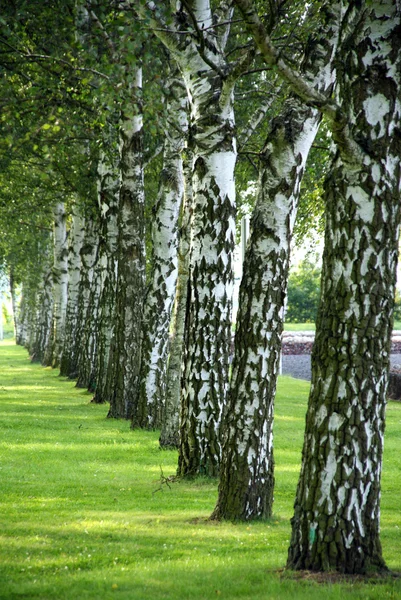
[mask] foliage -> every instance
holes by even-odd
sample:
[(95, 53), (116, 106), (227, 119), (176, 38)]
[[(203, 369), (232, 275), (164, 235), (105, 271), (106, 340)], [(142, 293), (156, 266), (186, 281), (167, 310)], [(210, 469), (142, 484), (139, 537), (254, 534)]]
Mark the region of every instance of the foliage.
[(9, 325), (10, 324), (13, 322), (13, 317), (10, 313), (8, 309), (7, 304), (4, 302), (3, 301), (1, 306), (2, 308), (2, 313), (0, 316), (0, 318), (2, 318), (5, 324)]
[(323, 121), (310, 152), (308, 158), (304, 175), (302, 180), (299, 207), (294, 230), (294, 241), (297, 246), (304, 244), (306, 239), (310, 240), (312, 244), (318, 237), (322, 237), (324, 232), (324, 209), (323, 194), (324, 180), (327, 173), (329, 162), (328, 152), (330, 143), (330, 133), (325, 122)]
[(401, 295), (400, 291), (397, 287), (396, 289), (395, 298), (394, 315), (394, 319), (397, 323), (397, 321), (401, 321)]
[(315, 322), (317, 311), (320, 293), (320, 281), (321, 269), (317, 265), (313, 257), (307, 257), (296, 266), (290, 270), (288, 285), (288, 301), (286, 313), (286, 320), (294, 323)]
[[(23, 349), (4, 341), (0, 346), (0, 368), (2, 375), (2, 399), (0, 417), (2, 431), (0, 483), (2, 491), (1, 598), (7, 600), (15, 597), (106, 599), (117, 597), (127, 599), (239, 598), (244, 600), (319, 599), (361, 598), (374, 600), (380, 597), (397, 598), (401, 592), (401, 581), (365, 583), (352, 580), (318, 586), (309, 579), (295, 580), (278, 570), (285, 564), (293, 500), (299, 467), (308, 383), (283, 377), (279, 383), (275, 429), (276, 483), (274, 517), (271, 521), (248, 524), (212, 523), (207, 520), (215, 504), (217, 482), (212, 480), (183, 481), (160, 487), (161, 468), (166, 478), (175, 472), (176, 452), (158, 450), (158, 432), (131, 431), (127, 423), (105, 419), (105, 406), (91, 404), (89, 394), (74, 387), (73, 382), (61, 379), (55, 371), (30, 364)], [(399, 497), (396, 481), (400, 439), (401, 404), (389, 402), (383, 480), (382, 541), (387, 562), (392, 569), (400, 568)]]

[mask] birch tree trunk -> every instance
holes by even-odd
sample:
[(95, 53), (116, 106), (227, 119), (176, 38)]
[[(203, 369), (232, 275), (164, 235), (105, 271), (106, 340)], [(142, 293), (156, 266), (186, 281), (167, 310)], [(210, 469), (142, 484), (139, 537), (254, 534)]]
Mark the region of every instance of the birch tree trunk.
[(201, 71), (198, 77), (188, 73), (187, 84), (191, 83), (198, 94), (193, 96), (191, 117), (194, 133), (194, 148), (192, 242), (190, 256), (187, 307), (184, 342), (184, 366), (182, 382), (182, 403), (178, 473), (182, 475), (204, 474), (214, 476), (218, 474), (220, 455), (219, 426), (227, 390), (229, 349), (231, 342), (231, 321), (233, 278), (233, 254), (235, 241), (235, 198), (234, 169), (236, 158), (232, 88), (223, 93), (221, 79), (209, 70), (208, 74)]
[(37, 317), (37, 291), (36, 287), (32, 287), (29, 291), (29, 295), (25, 297), (24, 324), (24, 332), (25, 336), (24, 341), (24, 346), (27, 350), (30, 355), (34, 344), (35, 334), (36, 321)]
[(104, 269), (102, 279), (102, 289), (99, 308), (99, 322), (96, 384), (92, 403), (105, 403), (105, 390), (107, 375), (107, 370), (110, 352), (110, 346), (113, 333), (117, 269), (118, 207), (119, 179), (114, 166), (107, 155), (103, 155), (99, 165), (99, 197), (104, 244), (104, 254), (102, 260), (104, 260)]
[(131, 419), (138, 404), (140, 363), (141, 359), (141, 332), (145, 279), (144, 215), (143, 152), (142, 147), (143, 128), (142, 109), (140, 97), (142, 86), (142, 70), (138, 65), (133, 90), (133, 104), (136, 115), (128, 111), (128, 105), (122, 112), (122, 119), (120, 131), (121, 177), (120, 200), (118, 218), (119, 233), (118, 244), (118, 272), (117, 277), (115, 321), (108, 368), (106, 388), (110, 406), (108, 417)]
[(185, 189), (182, 210), (178, 254), (178, 269), (175, 301), (172, 322), (168, 364), (167, 368), (165, 404), (160, 437), (160, 447), (164, 449), (179, 447), (179, 425), (182, 363), (185, 317), (187, 305), (187, 300), (190, 242), (190, 227), (193, 197), (192, 190), (192, 183), (193, 153), (189, 147), (184, 153), (183, 168)]
[[(30, 355), (34, 345), (36, 322), (37, 322), (38, 294), (38, 285), (40, 280), (37, 276), (37, 271), (31, 270), (27, 275), (22, 284), (21, 300), (18, 313), (19, 321), (19, 336), (17, 339), (17, 344), (25, 347)], [(40, 260), (38, 256), (38, 262)]]
[(91, 212), (89, 209), (85, 215), (85, 233), (83, 243), (80, 254), (81, 262), (81, 269), (77, 305), (77, 311), (75, 335), (68, 350), (69, 351), (68, 362), (68, 370), (65, 371), (65, 375), (72, 379), (78, 378), (80, 356), (82, 352), (82, 345), (84, 342), (84, 329), (87, 316), (94, 271), (97, 256), (98, 240), (98, 222), (95, 216), (95, 209), (93, 208)]
[(349, 573), (363, 573), (385, 570), (379, 535), (380, 495), (384, 423), (399, 236), (400, 204), (401, 105), (400, 101), (401, 59), (400, 46), (401, 8), (398, 2), (384, 0), (365, 3), (358, 10), (357, 28), (345, 42), (339, 75), (337, 101), (346, 117), (347, 126), (332, 130), (337, 149), (325, 189), (327, 211), (321, 297), (312, 362), (312, 383), (308, 408), (301, 471), (296, 497), (288, 562), (290, 568), (320, 571), (334, 570)]
[[(274, 479), (273, 440), (274, 403), (281, 347), (284, 307), (289, 267), (290, 243), (299, 197), (299, 190), (307, 156), (318, 128), (319, 118), (315, 111), (307, 111), (295, 101), (293, 108), (288, 106), (283, 118), (277, 118), (273, 126), (272, 137), (261, 159), (258, 199), (251, 219), (251, 235), (243, 266), (243, 275), (240, 288), (234, 356), (228, 406), (225, 413), (225, 437), (219, 487), (219, 495), (213, 518), (239, 519), (246, 520), (270, 517), (272, 512)], [(284, 126), (288, 126), (292, 136), (285, 141)]]
[(43, 362), (46, 349), (48, 345), (52, 325), (53, 305), (53, 287), (52, 283), (53, 273), (52, 265), (44, 268), (43, 276), (38, 295), (37, 317), (34, 337), (35, 337), (33, 346), (30, 352), (32, 362)]
[[(183, 476), (202, 474), (213, 476), (218, 475), (220, 455), (219, 427), (227, 390), (231, 323), (233, 280), (233, 254), (235, 241), (235, 195), (234, 172), (236, 156), (233, 103), (234, 80), (225, 78), (202, 59), (196, 47), (189, 46), (181, 58), (181, 67), (190, 98), (191, 118), (191, 133), (193, 137), (193, 172), (192, 176), (193, 208), (191, 227), (191, 243), (183, 358), (178, 474)], [(194, 13), (200, 28), (208, 28), (213, 23), (209, 2), (195, 2)], [(226, 66), (222, 49), (217, 47), (215, 38), (206, 39), (213, 49), (213, 58), (222, 67)]]
[(63, 203), (59, 203), (56, 207), (55, 212), (55, 230), (54, 235), (55, 247), (53, 280), (54, 290), (54, 300), (53, 304), (54, 316), (54, 345), (52, 366), (58, 368), (63, 346), (67, 300), (68, 272), (68, 253), (67, 240), (66, 217), (65, 207)]
[(56, 367), (59, 365), (63, 344), (65, 317), (67, 301), (68, 269), (67, 257), (68, 257), (67, 243), (66, 216), (64, 203), (57, 203), (53, 211), (54, 219), (54, 252), (53, 275), (53, 322), (47, 348), (44, 357), (44, 365)]
[(94, 267), (88, 302), (87, 311), (85, 318), (83, 330), (83, 339), (79, 356), (78, 367), (78, 374), (76, 386), (80, 388), (87, 388), (93, 393), (96, 379), (95, 364), (96, 362), (95, 357), (97, 350), (97, 335), (99, 315), (99, 310), (103, 272), (104, 268), (102, 263), (104, 259), (101, 255), (101, 246), (100, 223), (97, 219), (97, 242), (95, 262)]
[[(220, 457), (219, 429), (222, 409), (227, 391), (233, 280), (233, 257), (235, 230), (235, 199), (234, 168), (236, 160), (236, 148), (233, 103), (233, 91), (236, 77), (241, 73), (231, 69), (225, 58), (224, 49), (229, 27), (212, 29), (220, 17), (212, 12), (209, 0), (194, 0), (172, 16), (176, 21), (167, 26), (155, 3), (149, 1), (135, 9), (142, 15), (149, 18), (155, 33), (169, 49), (180, 67), (187, 89), (191, 112), (190, 132), (193, 138), (194, 151), (192, 241), (189, 272), (188, 295), (183, 358), (182, 402), (178, 472), (181, 476), (203, 474), (212, 476), (218, 473)], [(178, 33), (184, 24), (193, 31), (193, 36), (183, 36)]]
[(18, 306), (16, 312), (17, 316), (16, 323), (17, 321), (16, 340), (16, 344), (23, 346), (25, 342), (26, 336), (26, 321), (25, 316), (26, 296), (24, 290), (24, 285), (22, 285), (21, 296), (20, 302)]
[[(249, 520), (270, 517), (272, 513), (274, 480), (273, 434), (274, 404), (281, 349), (284, 310), (287, 287), (291, 240), (299, 199), (300, 186), (308, 154), (317, 133), (321, 117), (315, 109), (309, 108), (298, 99), (292, 97), (286, 102), (282, 115), (274, 119), (261, 158), (258, 198), (251, 220), (251, 234), (245, 257), (240, 291), (234, 354), (228, 406), (224, 416), (226, 425), (218, 501), (212, 517), (216, 519)], [(332, 66), (341, 22), (341, 5), (336, 3), (326, 8), (326, 20), (303, 62), (303, 67), (316, 88), (323, 93), (330, 91), (334, 79)]]
[(18, 313), (17, 298), (16, 285), (15, 278), (14, 269), (11, 265), (10, 269), (9, 280), (13, 315), (14, 331), (15, 339), (17, 340), (19, 336), (19, 324)]
[(165, 396), (170, 320), (176, 290), (177, 272), (178, 221), (184, 190), (182, 154), (188, 128), (187, 119), (187, 101), (186, 92), (183, 82), (178, 73), (171, 75), (167, 83), (168, 97), (166, 108), (167, 117), (164, 133), (165, 137), (163, 161), (163, 168), (161, 173), (158, 198), (153, 209), (152, 234), (152, 270), (149, 287), (146, 295), (144, 311), (142, 352), (141, 357), (141, 386), (138, 407), (133, 417), (133, 427), (152, 429), (161, 428)]
[(70, 359), (76, 333), (78, 313), (78, 308), (79, 290), (81, 275), (81, 250), (84, 242), (85, 230), (85, 221), (79, 207), (75, 206), (72, 219), (72, 225), (70, 233), (68, 260), (68, 286), (66, 316), (63, 350), (60, 362), (60, 376), (68, 376), (70, 372)]

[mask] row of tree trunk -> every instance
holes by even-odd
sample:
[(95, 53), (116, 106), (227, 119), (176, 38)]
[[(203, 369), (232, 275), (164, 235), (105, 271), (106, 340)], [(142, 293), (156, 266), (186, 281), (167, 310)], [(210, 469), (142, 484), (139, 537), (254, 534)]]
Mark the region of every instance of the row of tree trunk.
[[(321, 299), (312, 364), (312, 383), (288, 563), (289, 567), (353, 572), (385, 569), (379, 538), (380, 474), (400, 217), (400, 6), (390, 0), (363, 3), (363, 11), (353, 2), (324, 3), (320, 29), (313, 37), (298, 72), (281, 61), (250, 0), (236, 2), (264, 58), (293, 89), (279, 115), (272, 120), (261, 156), (257, 199), (244, 264), (230, 378), (231, 319), (235, 225), (235, 184), (236, 140), (233, 104), (237, 70), (226, 60), (225, 47), (230, 10), (215, 15), (206, 0), (199, 0), (166, 25), (154, 2), (138, 3), (137, 12), (147, 19), (175, 60), (179, 71), (170, 74), (163, 165), (152, 225), (152, 272), (146, 282), (141, 75), (140, 65), (125, 87), (126, 99), (121, 108), (118, 170), (106, 152), (99, 164), (99, 194), (93, 207), (75, 205), (67, 244), (65, 211), (60, 203), (54, 211), (54, 258), (44, 256), (40, 285), (25, 287), (16, 339), (28, 347), (34, 359), (61, 368), (61, 373), (93, 391), (95, 403), (110, 402), (109, 417), (130, 419), (133, 427), (160, 429), (162, 447), (179, 447), (178, 472), (179, 476), (220, 476), (219, 495), (213, 518), (250, 519), (271, 517), (274, 485), (273, 432), (274, 405), (292, 233), (306, 161), (324, 113), (333, 136), (332, 163), (325, 185), (326, 227)], [(179, 35), (185, 17), (187, 28), (195, 18), (200, 45), (193, 36)]]

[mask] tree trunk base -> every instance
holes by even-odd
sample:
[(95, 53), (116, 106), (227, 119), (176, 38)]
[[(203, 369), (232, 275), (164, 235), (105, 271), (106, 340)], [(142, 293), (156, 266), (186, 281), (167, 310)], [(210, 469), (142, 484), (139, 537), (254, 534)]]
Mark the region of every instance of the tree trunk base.
[(178, 436), (162, 437), (159, 438), (159, 443), (160, 449), (165, 450), (177, 450), (179, 447), (179, 436), (177, 435)]

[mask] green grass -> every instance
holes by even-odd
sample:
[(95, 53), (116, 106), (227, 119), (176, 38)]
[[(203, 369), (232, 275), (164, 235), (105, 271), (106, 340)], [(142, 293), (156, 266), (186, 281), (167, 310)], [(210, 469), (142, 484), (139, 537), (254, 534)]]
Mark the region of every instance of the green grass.
[(315, 323), (289, 323), (285, 322), (284, 325), (284, 330), (287, 331), (315, 331)]
[[(320, 585), (309, 580), (295, 580), (279, 570), (285, 565), (295, 489), (298, 475), (308, 383), (288, 378), (280, 379), (275, 422), (276, 469), (275, 514), (271, 521), (248, 524), (212, 523), (207, 521), (216, 501), (216, 481), (206, 479), (176, 483), (160, 488), (160, 467), (166, 476), (175, 473), (177, 453), (158, 449), (158, 432), (130, 431), (128, 423), (106, 419), (106, 407), (90, 405), (90, 395), (58, 376), (56, 371), (30, 364), (25, 351), (6, 340), (0, 346), (0, 519), (0, 599), (74, 600), (97, 599), (206, 600), (214, 598), (261, 600), (290, 599), (324, 600), (401, 598), (401, 581), (394, 580), (373, 584), (353, 581)], [(400, 491), (401, 404), (392, 403), (388, 407), (382, 499), (382, 541), (385, 559), (391, 568), (401, 570)]]

